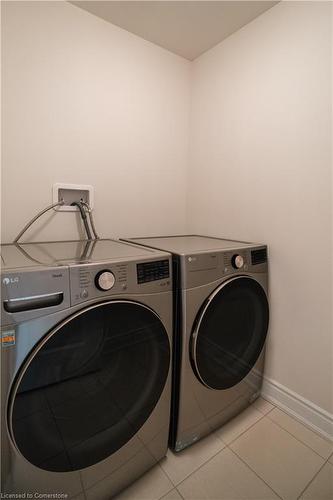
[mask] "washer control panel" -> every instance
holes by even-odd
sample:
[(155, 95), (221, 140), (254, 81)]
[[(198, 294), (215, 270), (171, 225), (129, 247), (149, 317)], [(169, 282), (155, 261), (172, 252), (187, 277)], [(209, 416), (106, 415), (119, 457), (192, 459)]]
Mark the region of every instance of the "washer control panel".
[(70, 288), (71, 304), (74, 305), (87, 301), (98, 299), (107, 299), (112, 296), (126, 294), (135, 294), (172, 291), (171, 268), (171, 260), (167, 258), (156, 260), (134, 261), (117, 263), (107, 262), (96, 264), (72, 265), (69, 270), (70, 276)]
[(76, 304), (96, 298), (99, 298), (111, 293), (121, 293), (127, 291), (128, 273), (128, 264), (115, 264), (109, 265), (104, 263), (99, 265), (89, 264), (82, 266), (74, 266), (70, 268), (71, 296), (71, 303)]
[(165, 260), (154, 261), (141, 263), (137, 264), (137, 280), (138, 284), (141, 284), (149, 282), (154, 281), (165, 279), (170, 277), (169, 260), (165, 258)]
[(109, 269), (105, 269), (105, 270), (100, 271), (96, 274), (95, 279), (95, 284), (98, 289), (102, 291), (108, 291), (112, 289), (115, 283), (115, 277), (113, 273)]

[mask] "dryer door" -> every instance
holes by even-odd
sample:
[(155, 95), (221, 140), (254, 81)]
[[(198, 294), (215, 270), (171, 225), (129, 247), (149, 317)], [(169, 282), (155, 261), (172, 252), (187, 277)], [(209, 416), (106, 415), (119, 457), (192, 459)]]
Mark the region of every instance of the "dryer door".
[(170, 349), (168, 335), (159, 317), (145, 305), (129, 301), (114, 301), (98, 304), (84, 309), (63, 322), (47, 335), (30, 355), (19, 373), (11, 393), (9, 408), (9, 425), (12, 438), (18, 450), (29, 462), (42, 469), (60, 472), (73, 471), (90, 466), (106, 458), (119, 449), (133, 437), (148, 419), (160, 397), (166, 382), (170, 363)]
[(240, 382), (254, 366), (263, 348), (268, 330), (269, 310), (268, 303), (265, 291), (257, 281), (249, 277), (243, 276), (238, 276), (224, 283), (213, 292), (204, 305), (197, 318), (191, 340), (192, 365), (198, 378), (203, 384), (212, 389), (228, 389)]

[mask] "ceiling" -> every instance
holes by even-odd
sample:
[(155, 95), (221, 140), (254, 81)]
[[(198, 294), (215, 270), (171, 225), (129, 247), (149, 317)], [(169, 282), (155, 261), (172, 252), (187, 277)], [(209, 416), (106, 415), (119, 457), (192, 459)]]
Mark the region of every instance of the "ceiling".
[(97, 1), (88, 1), (84, 0), (69, 2), (95, 15), (143, 38), (187, 59), (192, 60), (220, 42), (228, 36), (276, 4), (278, 1)]

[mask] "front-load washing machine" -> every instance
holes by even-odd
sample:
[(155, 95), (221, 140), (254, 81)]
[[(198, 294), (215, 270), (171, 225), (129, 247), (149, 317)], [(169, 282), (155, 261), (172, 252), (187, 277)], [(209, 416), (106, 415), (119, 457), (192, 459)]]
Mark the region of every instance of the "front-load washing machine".
[(8, 245), (1, 246), (2, 267), (1, 386), (1, 481), (3, 494), (25, 494), (24, 498), (42, 498), (36, 495), (49, 494), (48, 498), (109, 499), (152, 466), (166, 454), (168, 441), (171, 387), (170, 374), (172, 315), (171, 256), (167, 253), (111, 240), (98, 240)]
[(267, 293), (268, 279), (267, 246), (263, 245), (194, 235), (147, 238), (135, 238), (130, 240), (139, 244), (164, 250), (173, 253), (174, 299), (174, 344), (173, 389), (170, 435), (170, 446), (178, 452), (216, 429), (245, 408), (259, 395), (263, 377), (265, 342), (268, 329), (269, 309)]

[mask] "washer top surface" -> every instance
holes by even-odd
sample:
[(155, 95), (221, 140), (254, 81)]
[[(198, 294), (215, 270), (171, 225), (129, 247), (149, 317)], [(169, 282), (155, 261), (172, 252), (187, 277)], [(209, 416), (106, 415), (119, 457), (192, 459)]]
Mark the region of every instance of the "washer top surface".
[(256, 246), (256, 244), (247, 242), (232, 240), (196, 235), (183, 235), (179, 236), (154, 237), (150, 238), (134, 238), (129, 240), (136, 243), (152, 247), (179, 255), (185, 255), (202, 252), (211, 251), (233, 249), (237, 249)]
[(10, 269), (19, 269), (31, 267), (37, 267), (70, 265), (111, 261), (139, 259), (160, 256), (164, 253), (152, 249), (140, 247), (132, 244), (109, 239), (101, 239), (99, 240), (80, 240), (51, 242), (15, 244), (7, 244), (1, 245), (1, 266), (3, 270)]

